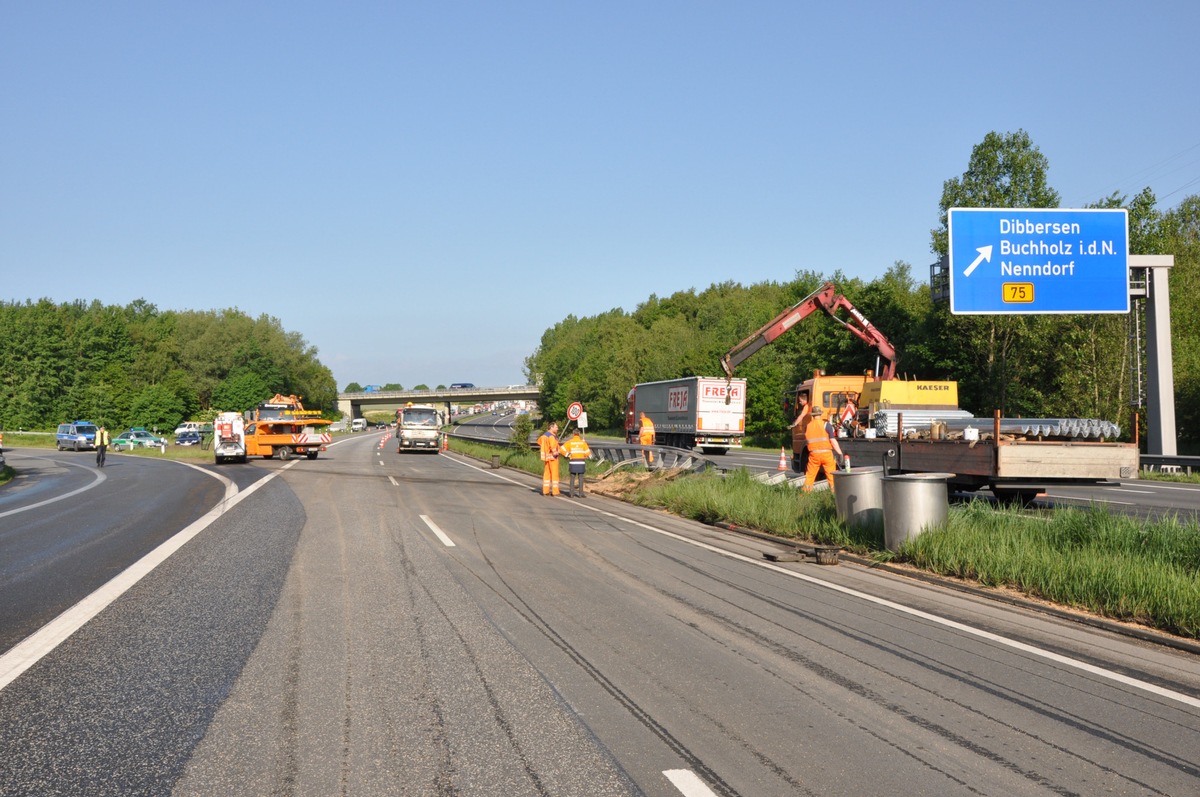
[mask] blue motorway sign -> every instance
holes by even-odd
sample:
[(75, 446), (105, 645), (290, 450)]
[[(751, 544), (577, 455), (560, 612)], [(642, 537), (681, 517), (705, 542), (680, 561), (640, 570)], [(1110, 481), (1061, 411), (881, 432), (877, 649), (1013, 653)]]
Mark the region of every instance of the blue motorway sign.
[(950, 291), (951, 313), (960, 314), (1069, 313), (1124, 313), (1129, 311), (1128, 262), (1128, 218), (1126, 209), (1023, 209), (951, 208), (948, 213)]

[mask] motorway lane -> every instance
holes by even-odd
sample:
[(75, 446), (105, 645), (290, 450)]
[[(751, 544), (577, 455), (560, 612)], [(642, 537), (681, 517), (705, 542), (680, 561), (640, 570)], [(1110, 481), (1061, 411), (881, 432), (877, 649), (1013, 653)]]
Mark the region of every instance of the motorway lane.
[[(604, 499), (576, 502), (526, 497), (519, 490), (509, 512), (498, 513), (495, 498), (483, 509), (465, 498), (432, 516), (456, 544), (446, 555), (460, 564), (459, 580), (547, 677), (646, 793), (671, 793), (656, 787), (663, 771), (690, 769), (719, 794), (1038, 793), (1195, 793), (1200, 783), (1194, 752), (1200, 744), (1200, 668), (1193, 657), (1155, 651), (1036, 616), (941, 592), (859, 568), (781, 567), (723, 557), (689, 540), (744, 554), (748, 543), (680, 520), (622, 506), (609, 515), (595, 509)], [(1182, 695), (1164, 701), (1078, 668), (1089, 665), (1135, 672)], [(879, 605), (839, 587), (903, 603)], [(646, 526), (633, 525), (615, 515), (642, 516)], [(974, 623), (978, 631), (956, 627), (957, 622)]]
[[(329, 512), (311, 552), (297, 554), (308, 581), (289, 586), (262, 646), (190, 766), (179, 793), (209, 793), (231, 778), (267, 784), (284, 760), (300, 793), (322, 793), (348, 782), (350, 792), (559, 794), (634, 793), (674, 795), (667, 772), (690, 771), (716, 794), (1037, 793), (1188, 793), (1200, 786), (1193, 754), (1200, 738), (1200, 675), (1195, 660), (852, 567), (772, 566), (761, 562), (757, 544), (680, 520), (594, 498), (581, 502), (540, 497), (533, 478), (454, 464), (454, 457), (394, 453), (388, 448), (375, 454), (383, 498), (365, 473), (339, 502), (313, 488), (302, 490), (311, 519)], [(1139, 674), (1147, 686), (1130, 686), (1079, 667)], [(746, 555), (749, 561), (728, 558), (687, 540)], [(903, 603), (880, 605), (838, 587)], [(978, 625), (978, 633), (951, 626), (939, 618)], [(580, 779), (546, 785), (569, 770)], [(291, 697), (277, 693), (279, 682), (293, 684)]]
[(444, 546), (421, 517), (426, 511), (445, 517), (446, 502), (461, 504), (464, 490), (477, 502), (502, 485), (435, 455), (374, 448), (379, 435), (369, 435), (337, 448), (336, 479), (316, 468), (295, 468), (284, 477), (303, 502), (308, 519), (273, 617), (231, 696), (214, 720), (174, 793), (181, 795), (226, 793), (250, 782), (250, 793), (340, 794), (619, 795), (637, 793), (541, 674), (505, 638), (449, 571)]
[[(258, 641), (282, 584), (304, 517), (302, 507), (282, 481), (274, 480), (252, 495), (254, 499), (223, 515), (91, 620), (0, 691), (0, 795), (100, 795), (167, 794)], [(152, 480), (160, 470), (179, 479), (188, 469), (128, 456), (126, 476)], [(108, 485), (122, 477), (109, 473)]]
[(672, 779), (687, 771), (715, 794), (1185, 794), (1200, 791), (1200, 665), (1195, 659), (853, 566), (774, 565), (761, 560), (764, 543), (593, 496), (583, 501), (540, 497), (533, 476), (479, 468), (450, 455), (396, 454), (365, 434), (337, 446), (317, 462), (261, 463), (251, 469), (278, 475), (0, 695), (0, 793), (575, 794), (680, 794)]
[(105, 469), (95, 468), (95, 454), (29, 449), (7, 449), (6, 458), (20, 475), (0, 491), (0, 655), (165, 540), (201, 516), (223, 496), (226, 488), (209, 474), (170, 461), (109, 453)]
[(1122, 480), (1118, 486), (1084, 487), (1055, 486), (1047, 491), (1041, 500), (1064, 506), (1088, 507), (1093, 505), (1109, 507), (1116, 512), (1125, 512), (1145, 517), (1158, 517), (1176, 515), (1182, 519), (1195, 520), (1200, 513), (1200, 485), (1149, 480)]

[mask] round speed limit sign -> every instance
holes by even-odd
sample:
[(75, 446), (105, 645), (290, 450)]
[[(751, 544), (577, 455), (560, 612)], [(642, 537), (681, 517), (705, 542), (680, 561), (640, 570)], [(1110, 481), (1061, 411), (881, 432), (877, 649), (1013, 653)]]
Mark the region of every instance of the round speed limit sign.
[(567, 415), (570, 420), (575, 421), (579, 419), (583, 412), (582, 404), (578, 402), (574, 402), (569, 407), (567, 411)]

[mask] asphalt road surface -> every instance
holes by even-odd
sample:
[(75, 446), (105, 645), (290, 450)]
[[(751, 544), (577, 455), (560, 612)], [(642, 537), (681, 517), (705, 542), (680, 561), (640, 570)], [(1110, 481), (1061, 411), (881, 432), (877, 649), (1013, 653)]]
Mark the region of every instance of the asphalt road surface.
[[(0, 658), (0, 794), (567, 795), (1179, 795), (1200, 794), (1200, 658), (857, 566), (767, 562), (766, 543), (595, 496), (577, 499), (541, 497), (539, 479), (444, 454), (398, 453), (384, 435), (360, 433), (313, 461), (258, 462), (215, 469), (233, 485), (196, 473), (194, 508), (156, 524), (157, 513), (104, 512), (110, 534), (122, 538), (142, 526), (188, 538), (72, 631), (31, 648), (40, 630)], [(0, 547), (36, 521), (49, 548), (73, 549), (77, 533), (40, 517), (49, 512), (71, 525), (69, 506), (102, 503), (123, 484), (107, 468), (102, 483), (60, 501), (0, 517)], [(191, 469), (147, 459), (138, 482), (192, 480)], [(34, 580), (64, 582), (80, 579), (78, 565), (59, 578), (48, 554)], [(22, 572), (5, 568), (3, 588)]]

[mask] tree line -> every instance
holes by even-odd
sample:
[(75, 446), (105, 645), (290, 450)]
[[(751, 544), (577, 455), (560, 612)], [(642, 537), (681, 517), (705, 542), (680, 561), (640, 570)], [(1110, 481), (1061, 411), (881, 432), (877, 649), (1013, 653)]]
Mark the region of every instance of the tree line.
[(183, 420), (210, 417), (219, 411), (244, 411), (277, 393), (303, 395), (306, 408), (321, 410), (331, 418), (337, 407), (337, 390), (332, 374), (317, 358), (317, 352), (299, 333), (284, 331), (278, 319), (265, 315), (255, 319), (236, 309), (209, 311), (162, 311), (140, 299), (123, 307), (83, 301), (59, 303), (45, 300), (0, 303), (0, 429), (46, 430), (68, 420), (85, 419), (114, 428), (134, 426), (172, 430)]
[[(734, 345), (829, 280), (890, 339), (897, 351), (900, 377), (958, 381), (961, 407), (987, 417), (997, 408), (1008, 417), (1093, 417), (1119, 423), (1126, 440), (1133, 437), (1132, 420), (1143, 390), (1144, 352), (1132, 334), (1137, 315), (951, 315), (948, 304), (934, 302), (924, 275), (918, 280), (909, 264), (897, 261), (883, 276), (867, 281), (839, 270), (828, 274), (801, 270), (789, 281), (744, 285), (726, 282), (661, 298), (652, 294), (632, 312), (616, 309), (587, 318), (570, 315), (546, 331), (525, 364), (528, 377), (540, 386), (540, 403), (548, 417), (563, 418), (571, 401), (583, 401), (593, 428), (616, 428), (622, 423), (626, 394), (635, 383), (691, 376), (720, 376), (719, 358)], [(1169, 276), (1179, 451), (1200, 453), (1200, 196), (1190, 196), (1170, 211), (1159, 211), (1149, 188), (1132, 198), (1112, 194), (1089, 207), (1129, 209), (1130, 254), (1173, 254), (1176, 262)], [(809, 318), (739, 366), (736, 376), (748, 379), (747, 435), (762, 445), (780, 446), (786, 423), (784, 397), (817, 368), (829, 373), (859, 374), (877, 367), (874, 351), (821, 314)], [(1005, 134), (990, 133), (973, 150), (967, 171), (943, 184), (938, 227), (931, 230), (931, 250), (937, 257), (946, 254), (949, 207), (1057, 208), (1060, 198), (1047, 181), (1048, 163), (1024, 131)], [(1147, 418), (1144, 406), (1138, 416), (1143, 434)]]

